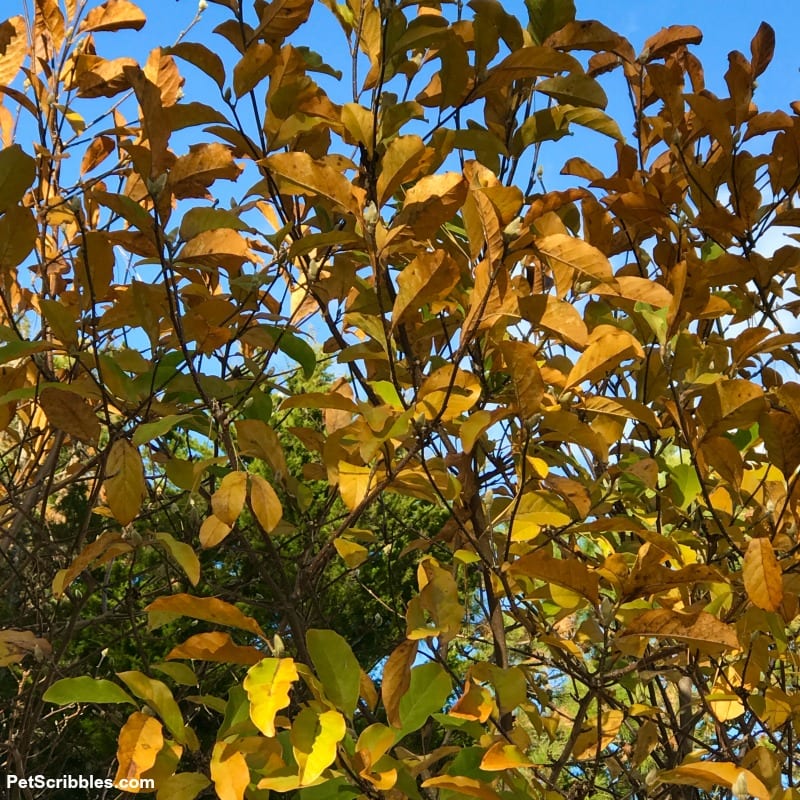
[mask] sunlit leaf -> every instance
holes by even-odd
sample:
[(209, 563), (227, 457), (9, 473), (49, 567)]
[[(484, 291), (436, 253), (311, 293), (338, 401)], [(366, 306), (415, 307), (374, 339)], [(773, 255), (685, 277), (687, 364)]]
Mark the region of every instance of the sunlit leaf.
[(107, 502), (118, 522), (123, 525), (130, 523), (138, 514), (147, 491), (143, 465), (138, 449), (125, 439), (118, 439), (112, 446), (107, 456), (105, 469), (106, 479), (104, 485)]
[(254, 724), (268, 737), (275, 736), (275, 715), (289, 703), (289, 692), (294, 681), (298, 680), (299, 676), (292, 658), (285, 659), (265, 658), (249, 670), (243, 684), (250, 702), (250, 716)]
[(745, 589), (750, 600), (758, 607), (767, 611), (775, 611), (779, 609), (783, 600), (783, 575), (771, 542), (766, 538), (752, 538), (749, 543), (744, 557), (742, 573)]
[(159, 625), (164, 624), (168, 621), (166, 615), (176, 618), (182, 616), (203, 620), (217, 624), (225, 625), (249, 631), (264, 639), (266, 636), (256, 620), (240, 611), (236, 606), (216, 598), (210, 597), (196, 597), (186, 594), (176, 594), (158, 598), (147, 606), (145, 610), (158, 618)]
[(321, 681), (328, 699), (347, 716), (351, 717), (357, 705), (359, 694), (359, 683), (360, 667), (347, 641), (335, 631), (312, 629), (306, 635), (307, 646), (317, 674)]
[(95, 679), (88, 676), (81, 676), (74, 678), (65, 678), (57, 681), (51, 685), (43, 695), (43, 701), (63, 705), (75, 703), (136, 703), (123, 689), (113, 682), (103, 679)]

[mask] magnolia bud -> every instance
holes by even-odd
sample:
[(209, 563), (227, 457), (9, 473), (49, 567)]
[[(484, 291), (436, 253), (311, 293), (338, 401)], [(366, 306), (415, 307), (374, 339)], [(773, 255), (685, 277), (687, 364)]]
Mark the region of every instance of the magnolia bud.
[(503, 234), (504, 239), (507, 241), (518, 238), (522, 232), (522, 218), (517, 217), (509, 223), (504, 229)]
[(166, 185), (168, 177), (166, 173), (162, 173), (156, 179), (147, 179), (145, 182), (149, 193), (154, 197), (158, 197), (161, 193)]
[(653, 789), (660, 783), (658, 771), (655, 767), (649, 771), (645, 777), (644, 781), (645, 785), (648, 789)]
[(207, 0), (199, 0), (198, 5), (198, 13), (202, 13), (203, 11), (207, 9), (208, 5)]
[(743, 800), (750, 797), (750, 794), (748, 790), (747, 773), (744, 771), (740, 771), (736, 779), (731, 786), (731, 790), (734, 797)]
[(373, 230), (375, 227), (379, 218), (378, 210), (374, 201), (370, 201), (364, 209), (363, 214), (364, 221), (368, 229)]

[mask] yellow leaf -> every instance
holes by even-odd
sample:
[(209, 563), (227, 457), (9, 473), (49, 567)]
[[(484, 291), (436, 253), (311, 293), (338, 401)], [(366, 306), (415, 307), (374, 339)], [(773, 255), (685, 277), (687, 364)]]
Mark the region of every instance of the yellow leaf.
[(606, 748), (616, 737), (624, 719), (624, 712), (617, 710), (611, 710), (602, 714), (599, 720), (595, 718), (590, 719), (585, 722), (583, 728), (575, 741), (573, 749), (573, 755), (575, 759), (593, 758), (598, 751)]
[(488, 771), (498, 771), (523, 767), (530, 767), (534, 765), (520, 750), (516, 745), (510, 744), (504, 741), (498, 741), (487, 750), (482, 759), (479, 768)]
[(280, 500), (270, 483), (259, 475), (250, 474), (250, 503), (255, 518), (267, 533), (273, 532), (281, 520), (283, 512)]
[[(421, 607), (429, 612), (434, 621), (437, 633), (441, 640), (449, 640), (458, 634), (466, 611), (459, 601), (458, 587), (451, 572), (439, 566), (434, 559), (428, 558), (419, 563), (418, 576), (420, 587), (418, 598)], [(423, 628), (422, 631), (414, 631), (414, 635), (421, 633), (423, 637), (433, 633)]]
[(423, 176), (406, 190), (402, 211), (395, 217), (384, 247), (397, 236), (405, 238), (406, 236), (422, 241), (433, 236), (440, 227), (454, 217), (463, 204), (467, 195), (468, 185), (461, 173), (449, 172), (448, 173)]
[(705, 389), (697, 413), (709, 436), (736, 429), (749, 427), (757, 421), (762, 412), (767, 409), (768, 404), (761, 387), (743, 379), (717, 381)]
[(706, 696), (706, 699), (716, 719), (721, 722), (726, 722), (741, 716), (745, 711), (744, 705), (736, 695), (724, 692), (719, 693), (715, 692)]
[(752, 603), (763, 610), (773, 612), (779, 609), (783, 601), (783, 578), (782, 571), (776, 557), (771, 542), (766, 538), (753, 538), (749, 543), (744, 558), (742, 570), (745, 590)]
[(213, 749), (210, 766), (210, 774), (219, 800), (244, 800), (244, 793), (250, 782), (250, 774), (245, 757), (236, 747), (236, 743), (216, 742)]
[(345, 736), (346, 726), (344, 717), (337, 710), (327, 710), (318, 715), (312, 708), (304, 708), (297, 716), (292, 726), (291, 735), (294, 756), (299, 766), (299, 778), (300, 786), (307, 786), (317, 780), (336, 758), (337, 744)]
[(226, 525), (233, 526), (238, 518), (244, 506), (246, 494), (247, 474), (240, 471), (236, 471), (227, 474), (222, 480), (219, 487), (212, 496), (211, 504), (214, 515)]
[(360, 215), (365, 204), (365, 193), (363, 189), (353, 186), (346, 176), (332, 167), (314, 160), (311, 156), (306, 153), (296, 151), (291, 153), (282, 153), (270, 156), (259, 163), (267, 167), (274, 176), (278, 185), (282, 192), (294, 192), (299, 194), (326, 198), (346, 211)]
[(516, 576), (528, 576), (564, 587), (585, 597), (595, 604), (599, 602), (599, 582), (597, 573), (591, 570), (576, 558), (555, 558), (549, 553), (542, 549), (528, 554), (518, 559), (511, 564), (509, 571)]
[(2, 56), (0, 56), (0, 85), (10, 86), (21, 69), (28, 52), (28, 43), (27, 28), (25, 18), (21, 16), (15, 16), (6, 21), (5, 27), (11, 29), (8, 33), (9, 38), (4, 47)]
[(623, 360), (644, 357), (644, 351), (638, 340), (628, 332), (610, 325), (600, 325), (591, 332), (588, 346), (571, 370), (567, 378), (566, 389), (586, 381), (594, 381), (603, 377), (618, 367)]
[(514, 509), (512, 528), (512, 540), (520, 542), (528, 541), (536, 537), (543, 526), (559, 527), (571, 523), (573, 518), (564, 511), (564, 506), (553, 493), (537, 490), (533, 490), (525, 493), (515, 510), (513, 503), (507, 510), (508, 514)]
[(640, 766), (655, 748), (660, 740), (660, 735), (658, 727), (655, 723), (648, 719), (641, 724), (637, 735), (635, 748), (632, 760), (635, 766)]
[(535, 294), (519, 299), (520, 312), (525, 318), (538, 328), (542, 328), (566, 344), (578, 350), (583, 350), (588, 340), (588, 331), (585, 323), (581, 315), (573, 305), (550, 295)]
[(404, 183), (408, 182), (418, 175), (432, 159), (434, 152), (432, 148), (426, 148), (421, 138), (416, 135), (404, 135), (393, 138), (386, 149), (382, 159), (377, 184), (378, 208), (382, 207), (400, 187)]
[(275, 717), (278, 711), (289, 704), (289, 692), (294, 681), (298, 680), (299, 676), (293, 658), (282, 659), (266, 658), (249, 669), (243, 685), (250, 702), (250, 718), (259, 730), (269, 737), (275, 736)]
[(383, 670), (381, 686), (381, 694), (389, 723), (395, 728), (402, 727), (399, 711), (400, 701), (410, 686), (411, 674), (411, 668), (417, 655), (418, 641), (414, 640), (405, 640), (398, 645), (388, 658)]
[(52, 584), (52, 591), (56, 598), (61, 597), (66, 588), (86, 569), (96, 561), (103, 563), (118, 554), (131, 551), (133, 547), (124, 540), (122, 534), (108, 532), (102, 534), (93, 542), (86, 546), (82, 552), (74, 559), (70, 566), (57, 572)]
[(237, 607), (220, 599), (211, 597), (196, 597), (182, 593), (174, 595), (160, 597), (148, 605), (145, 609), (149, 614), (159, 613), (159, 625), (150, 625), (151, 630), (180, 616), (186, 616), (192, 618), (243, 629), (255, 634), (266, 640), (266, 636), (256, 620), (240, 611)]
[(357, 741), (356, 750), (363, 756), (367, 756), (364, 762), (370, 766), (374, 764), (394, 746), (397, 732), (381, 723), (373, 723), (362, 731)]
[(561, 233), (555, 233), (536, 240), (536, 246), (540, 253), (547, 258), (555, 274), (559, 297), (563, 297), (571, 286), (575, 273), (580, 273), (581, 279), (588, 278), (597, 282), (615, 285), (612, 268), (608, 258), (599, 250), (584, 240)]
[(392, 324), (395, 328), (407, 313), (416, 311), (423, 306), (429, 305), (432, 301), (446, 297), (458, 283), (461, 277), (460, 265), (443, 249), (430, 252), (424, 251), (418, 254), (408, 265), (404, 267), (397, 280), (399, 288), (392, 312)]
[(368, 558), (369, 554), (368, 549), (361, 545), (348, 539), (337, 537), (333, 543), (336, 550), (339, 555), (344, 561), (348, 568), (353, 569), (358, 567)]
[(506, 341), (501, 343), (500, 348), (509, 370), (511, 377), (511, 381), (516, 399), (516, 405), (521, 417), (526, 419), (537, 413), (541, 408), (545, 387), (536, 358), (537, 347), (529, 342)]
[(104, 485), (107, 503), (117, 521), (122, 525), (128, 525), (138, 514), (147, 490), (142, 461), (138, 449), (125, 439), (119, 439), (112, 446), (108, 454), (105, 470), (106, 478)]
[(730, 790), (743, 774), (747, 793), (758, 800), (769, 800), (770, 793), (764, 784), (751, 771), (742, 769), (732, 762), (695, 762), (682, 765), (672, 770), (659, 773), (659, 777), (663, 782), (687, 785), (709, 790), (716, 786), (725, 786)]
[(476, 376), (461, 369), (455, 369), (451, 366), (445, 366), (438, 369), (425, 379), (419, 393), (416, 413), (424, 413), (426, 420), (432, 420), (438, 417), (443, 421), (452, 420), (473, 407), (481, 393), (481, 386)]
[(355, 145), (363, 145), (371, 156), (373, 146), (374, 124), (374, 118), (371, 111), (357, 103), (350, 102), (341, 106), (341, 119), (344, 130), (345, 138), (348, 143)]
[[(261, 420), (238, 420), (235, 424), (239, 448), (242, 455), (252, 456), (265, 461), (272, 467), (278, 480), (286, 477), (288, 472), (283, 451), (276, 433), (271, 427)], [(286, 401), (282, 406), (286, 407)]]
[(205, 520), (201, 526), (199, 533), (200, 544), (204, 548), (209, 548), (218, 544), (228, 536), (232, 529), (232, 526), (228, 525), (214, 515), (212, 515)]
[(234, 66), (233, 77), (233, 89), (235, 96), (239, 98), (251, 91), (270, 71), (274, 65), (273, 58), (275, 51), (270, 45), (262, 42), (253, 41), (247, 48), (243, 56)]
[(148, 770), (154, 765), (156, 758), (164, 743), (162, 725), (156, 718), (137, 711), (130, 716), (120, 732), (118, 742), (117, 758), (119, 765), (114, 781), (117, 785), (121, 779), (139, 779), (142, 773)]
[(492, 695), (490, 691), (470, 680), (466, 684), (466, 690), (448, 713), (453, 717), (481, 722), (486, 722), (495, 709)]
[(464, 451), (467, 453), (471, 452), (480, 436), (489, 428), (493, 421), (493, 417), (490, 411), (482, 410), (477, 410), (470, 415), (459, 427), (459, 435), (461, 439)]
[(370, 467), (355, 465), (341, 460), (338, 465), (339, 479), (339, 489), (343, 502), (352, 511), (362, 502), (367, 495), (370, 487), (372, 472)]

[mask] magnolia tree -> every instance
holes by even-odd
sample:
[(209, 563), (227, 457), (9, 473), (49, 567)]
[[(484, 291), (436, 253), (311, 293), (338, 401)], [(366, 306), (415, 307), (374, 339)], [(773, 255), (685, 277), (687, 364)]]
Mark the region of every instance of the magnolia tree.
[[(180, 40), (134, 61), (110, 33), (145, 26), (145, 14), (130, 0), (37, 0), (0, 26), (0, 557), (0, 657), (7, 784), (14, 798), (76, 796), (24, 782), (28, 775), (95, 772), (116, 786), (167, 798), (494, 800), (577, 798), (798, 798), (800, 402), (798, 335), (800, 104), (759, 111), (753, 93), (773, 54), (774, 31), (762, 24), (745, 53), (731, 52), (721, 97), (705, 87), (696, 27), (674, 25), (650, 36), (641, 53), (601, 21), (577, 21), (571, 0), (528, 0), (516, 16), (496, 0), (453, 4), (407, 0), (209, 0)], [(599, 165), (552, 143), (576, 131)], [(562, 170), (547, 189), (544, 159)], [(621, 100), (609, 117), (605, 87)], [(192, 37), (213, 16), (214, 35)]]

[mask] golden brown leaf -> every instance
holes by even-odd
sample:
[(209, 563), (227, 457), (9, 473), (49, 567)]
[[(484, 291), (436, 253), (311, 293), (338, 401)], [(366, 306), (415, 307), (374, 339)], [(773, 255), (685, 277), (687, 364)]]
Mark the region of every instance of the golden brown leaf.
[(744, 558), (742, 572), (745, 590), (752, 603), (763, 610), (773, 612), (779, 609), (783, 601), (783, 574), (770, 541), (766, 538), (752, 538), (749, 543)]
[(253, 647), (236, 645), (228, 633), (218, 631), (194, 635), (171, 650), (165, 660), (192, 659), (233, 664), (250, 665), (258, 663), (264, 656), (264, 652)]
[(107, 0), (104, 3), (91, 9), (79, 26), (79, 32), (99, 32), (103, 31), (112, 32), (127, 29), (139, 30), (146, 24), (146, 16), (142, 10), (129, 0)]
[(235, 606), (218, 598), (210, 597), (196, 597), (183, 593), (158, 598), (144, 609), (151, 615), (157, 615), (157, 625), (151, 624), (151, 629), (167, 623), (172, 619), (183, 616), (246, 630), (257, 635), (263, 639), (267, 638), (255, 619), (246, 615)]
[(388, 719), (391, 726), (399, 729), (402, 725), (399, 712), (400, 702), (410, 685), (411, 673), (411, 668), (416, 658), (418, 641), (406, 640), (395, 648), (384, 666), (381, 683), (381, 695)]
[(637, 636), (657, 638), (668, 638), (689, 642), (700, 649), (708, 650), (727, 649), (739, 649), (739, 643), (735, 629), (707, 612), (682, 612), (665, 609), (657, 609), (646, 611), (634, 618), (625, 628), (622, 636)]
[(107, 503), (118, 522), (122, 525), (127, 525), (138, 515), (143, 500), (147, 493), (143, 464), (138, 449), (125, 439), (119, 439), (112, 446), (107, 457), (105, 469), (106, 479), (104, 485)]
[(52, 388), (47, 388), (40, 393), (40, 403), (50, 423), (76, 439), (86, 442), (97, 443), (101, 428), (100, 423), (95, 413), (89, 404), (75, 393)]

